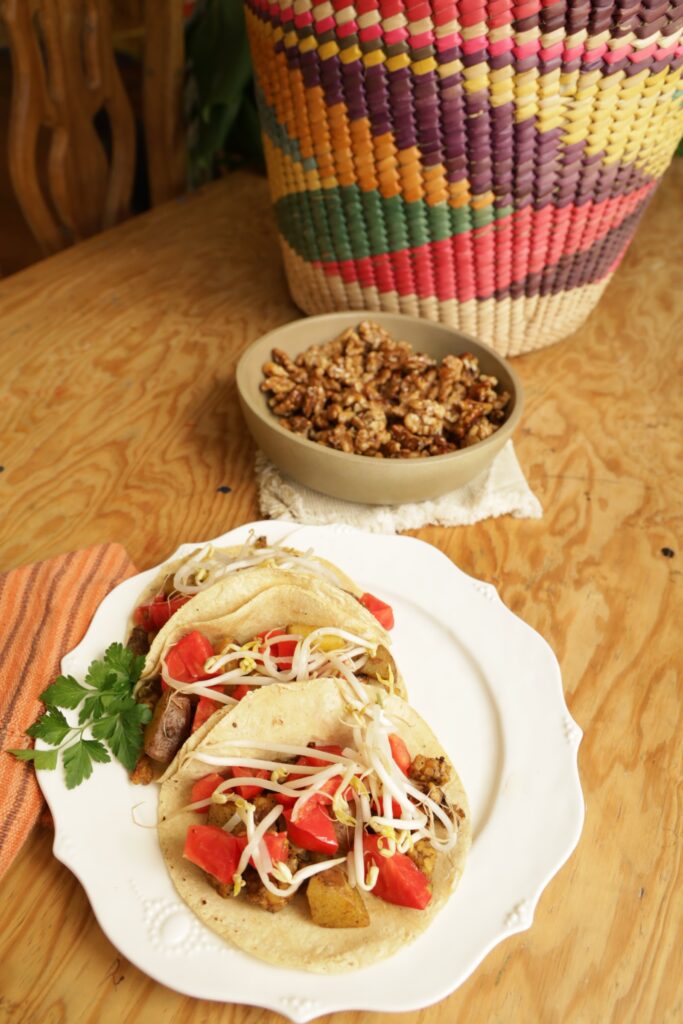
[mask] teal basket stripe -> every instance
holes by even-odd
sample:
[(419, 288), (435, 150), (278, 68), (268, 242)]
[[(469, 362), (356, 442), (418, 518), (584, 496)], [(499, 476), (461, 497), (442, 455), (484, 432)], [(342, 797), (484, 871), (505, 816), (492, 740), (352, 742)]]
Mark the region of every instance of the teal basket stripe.
[(302, 157), (298, 139), (292, 137), (287, 131), (286, 127), (277, 120), (274, 110), (267, 103), (260, 87), (256, 84), (255, 88), (262, 129), (274, 145), (280, 149), (293, 160), (300, 164), (307, 171), (316, 169), (316, 162), (314, 157)]
[(399, 196), (385, 198), (375, 191), (364, 191), (355, 185), (288, 194), (275, 201), (275, 210), (279, 230), (290, 246), (306, 261), (332, 262), (380, 255), (443, 240), (492, 223), (513, 214), (513, 206), (497, 208), (490, 206), (482, 210), (473, 210), (469, 207), (453, 208), (446, 203), (431, 206), (423, 200), (407, 201)]

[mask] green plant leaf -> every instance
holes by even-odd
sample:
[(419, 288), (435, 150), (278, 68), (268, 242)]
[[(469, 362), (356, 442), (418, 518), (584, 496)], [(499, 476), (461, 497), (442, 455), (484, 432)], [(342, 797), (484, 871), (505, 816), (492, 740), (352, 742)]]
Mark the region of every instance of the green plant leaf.
[(23, 761), (33, 761), (37, 770), (55, 770), (57, 763), (58, 753), (58, 749), (48, 750), (26, 749), (8, 749), (8, 753)]
[(74, 677), (61, 675), (49, 686), (40, 695), (39, 699), (46, 704), (61, 708), (67, 708), (72, 709), (78, 706), (88, 691)]
[(40, 738), (50, 744), (55, 746), (61, 743), (71, 731), (71, 727), (60, 710), (52, 707), (31, 726), (26, 731), (27, 735), (36, 738)]

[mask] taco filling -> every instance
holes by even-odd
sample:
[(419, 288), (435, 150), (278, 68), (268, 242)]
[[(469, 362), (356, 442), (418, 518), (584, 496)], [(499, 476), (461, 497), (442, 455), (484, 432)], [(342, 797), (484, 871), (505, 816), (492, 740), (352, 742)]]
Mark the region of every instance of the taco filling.
[[(185, 740), (223, 706), (233, 706), (253, 689), (274, 683), (295, 682), (325, 678), (341, 678), (352, 682), (358, 680), (379, 684), (392, 692), (395, 680), (392, 660), (386, 648), (349, 631), (329, 626), (310, 626), (303, 623), (295, 623), (262, 632), (246, 642), (238, 643), (229, 638), (214, 644), (199, 630), (193, 630), (183, 636), (165, 652), (161, 659), (160, 674), (147, 680), (138, 693), (138, 699), (153, 708), (154, 714), (145, 730), (144, 749), (146, 756), (161, 766), (169, 764)], [(134, 781), (150, 781), (153, 773), (151, 769), (145, 774), (142, 767), (133, 774)]]
[(321, 680), (316, 686), (298, 683), (264, 687), (227, 712), (199, 742), (185, 745), (162, 781), (159, 810), (159, 833), (162, 850), (178, 893), (210, 928), (262, 959), (318, 971), (350, 970), (389, 955), (422, 931), (451, 893), (460, 877), (472, 834), (466, 795), (449, 759), (425, 723), (405, 701), (378, 688), (342, 678)]
[(190, 802), (185, 808), (206, 816), (206, 823), (189, 825), (182, 855), (204, 871), (207, 881), (225, 898), (243, 898), (273, 913), (281, 910), (300, 890), (305, 891), (312, 921), (323, 927), (367, 927), (371, 921), (362, 894), (370, 892), (384, 902), (423, 911), (432, 899), (431, 880), (437, 855), (455, 847), (463, 808), (449, 806), (442, 789), (451, 779), (451, 768), (444, 756), (412, 758), (407, 746), (378, 702), (367, 703), (360, 705), (356, 697), (349, 702), (349, 716), (354, 721), (352, 747), (311, 743), (304, 749), (285, 744), (269, 745), (267, 758), (218, 757), (196, 752), (193, 759), (217, 769), (195, 781)]
[(270, 545), (264, 536), (256, 537), (251, 533), (243, 545), (222, 549), (209, 544), (195, 550), (188, 556), (166, 567), (135, 609), (127, 645), (137, 654), (147, 654), (157, 634), (180, 608), (194, 597), (237, 572), (258, 567), (279, 569), (304, 576), (311, 576), (342, 589), (370, 611), (385, 629), (392, 629), (394, 624), (393, 612), (390, 606), (373, 595), (365, 593), (334, 565), (314, 555), (312, 549), (302, 552), (276, 542)]

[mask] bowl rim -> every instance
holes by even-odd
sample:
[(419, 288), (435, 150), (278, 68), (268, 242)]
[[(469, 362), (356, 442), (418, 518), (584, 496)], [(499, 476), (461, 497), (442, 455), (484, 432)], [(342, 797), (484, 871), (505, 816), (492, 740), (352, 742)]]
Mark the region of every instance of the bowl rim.
[[(348, 466), (349, 459), (355, 460), (359, 465), (372, 466), (379, 472), (402, 472), (395, 467), (403, 465), (415, 471), (417, 466), (445, 465), (459, 459), (462, 463), (467, 458), (477, 458), (488, 448), (501, 446), (501, 432), (504, 428), (508, 440), (520, 421), (525, 401), (523, 386), (520, 377), (507, 360), (498, 353), (491, 346), (444, 323), (394, 312), (360, 309), (356, 310), (345, 310), (310, 316), (305, 315), (286, 322), (260, 336), (250, 343), (241, 355), (236, 366), (236, 384), (239, 398), (260, 421), (280, 435), (305, 448), (308, 452), (317, 451), (333, 458), (343, 458)], [(511, 414), (492, 435), (466, 448), (453, 452), (416, 459), (406, 458), (381, 458), (343, 451), (325, 446), (281, 426), (276, 416), (268, 409), (260, 408), (248, 392), (245, 377), (247, 360), (254, 347), (262, 344), (287, 328), (302, 321), (325, 324), (341, 317), (359, 321), (389, 317), (428, 329), (438, 329), (440, 333), (450, 333), (485, 350), (497, 362), (503, 365), (513, 384), (514, 409)]]

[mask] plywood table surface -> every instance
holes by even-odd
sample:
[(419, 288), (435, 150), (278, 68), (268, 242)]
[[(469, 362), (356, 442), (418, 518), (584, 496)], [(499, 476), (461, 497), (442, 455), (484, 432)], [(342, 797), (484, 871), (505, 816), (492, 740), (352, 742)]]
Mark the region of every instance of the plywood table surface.
[[(516, 442), (519, 459), (546, 512), (538, 522), (505, 518), (459, 529), (427, 528), (416, 534), (441, 549), (466, 572), (495, 584), (508, 606), (547, 638), (560, 660), (569, 708), (586, 733), (579, 759), (588, 812), (580, 845), (540, 899), (532, 928), (499, 944), (455, 994), (433, 1008), (396, 1016), (337, 1013), (334, 1024), (385, 1019), (407, 1024), (671, 1022), (683, 1020), (681, 858), (681, 662), (683, 345), (682, 232), (672, 235), (683, 189), (683, 160), (670, 171), (600, 306), (580, 333), (553, 348), (515, 360), (526, 388), (528, 406)], [(265, 182), (244, 172), (184, 200), (171, 203), (0, 283), (0, 569), (111, 539), (123, 543), (140, 569), (156, 563), (183, 540), (205, 538), (258, 517), (251, 445), (237, 407), (234, 380), (235, 358), (259, 334), (298, 315), (285, 290)], [(194, 1001), (158, 985), (121, 957), (101, 932), (78, 881), (52, 856), (50, 829), (37, 827), (0, 886), (0, 1020), (18, 1022), (165, 1022), (252, 1024), (280, 1019), (259, 1009)]]

